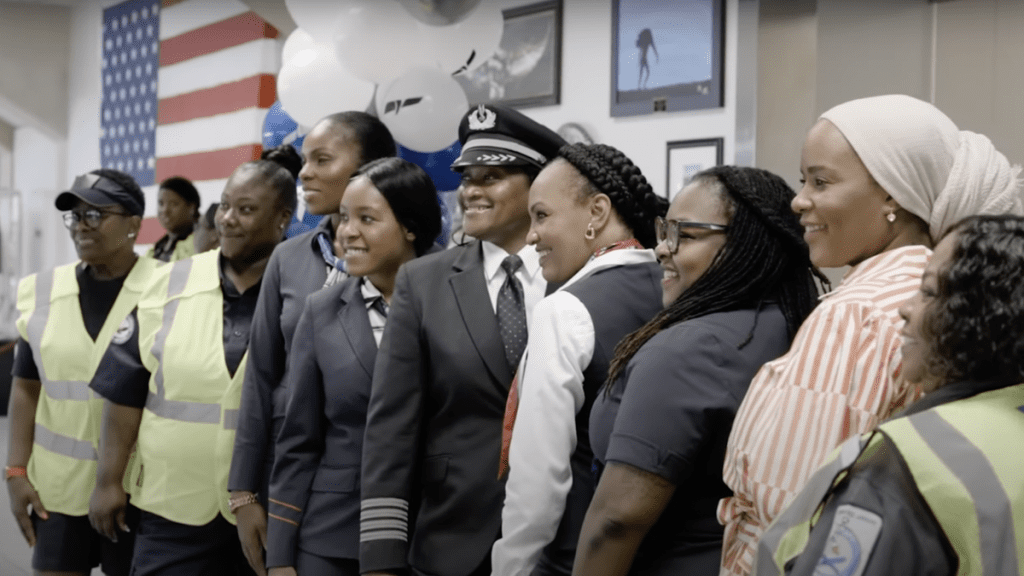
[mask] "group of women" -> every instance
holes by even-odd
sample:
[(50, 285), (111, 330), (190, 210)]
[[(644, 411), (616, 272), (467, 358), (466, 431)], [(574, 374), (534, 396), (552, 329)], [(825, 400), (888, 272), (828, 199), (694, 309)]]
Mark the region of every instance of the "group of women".
[[(108, 169), (82, 176), (57, 200), (82, 261), (22, 281), (7, 480), (12, 506), (40, 574), (84, 574), (101, 562), (106, 574), (393, 574), (484, 575), (811, 574), (825, 567), (843, 573), (979, 573), (1024, 565), (1024, 550), (1012, 535), (1024, 529), (1024, 479), (985, 429), (989, 419), (1019, 439), (1024, 398), (1024, 198), (1016, 169), (983, 136), (960, 130), (934, 106), (903, 95), (854, 100), (826, 112), (808, 133), (800, 160), (801, 190), (765, 170), (724, 165), (697, 174), (666, 204), (631, 160), (612, 146), (572, 144), (516, 111), (489, 105), (469, 110), (460, 124), (460, 199), (468, 241), (440, 249), (441, 213), (432, 181), (419, 167), (395, 157), (395, 142), (379, 119), (355, 111), (325, 117), (306, 137), (301, 160), (283, 148), (239, 167), (228, 181), (214, 217), (221, 248), (160, 266), (132, 250), (146, 201), (132, 179)], [(936, 452), (940, 460), (990, 463), (995, 479), (933, 464), (919, 447), (944, 445), (952, 430), (978, 451)], [(296, 175), (311, 213), (328, 215), (319, 228), (281, 243), (296, 202)], [(820, 267), (852, 266), (836, 288), (819, 297)], [(1003, 487), (1004, 508), (977, 499), (994, 485)], [(855, 560), (836, 552), (846, 544), (860, 551)], [(178, 192), (168, 185), (160, 214)]]

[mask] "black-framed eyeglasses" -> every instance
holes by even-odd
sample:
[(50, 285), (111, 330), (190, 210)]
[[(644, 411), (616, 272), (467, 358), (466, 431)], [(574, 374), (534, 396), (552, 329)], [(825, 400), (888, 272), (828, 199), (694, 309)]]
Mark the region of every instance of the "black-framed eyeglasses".
[(90, 208), (82, 211), (68, 211), (63, 214), (63, 220), (65, 225), (69, 230), (74, 228), (80, 222), (84, 222), (88, 228), (97, 228), (105, 218), (116, 215), (123, 216), (128, 216), (128, 213), (119, 211), (107, 211), (94, 208)]
[(659, 242), (665, 242), (670, 253), (675, 254), (678, 248), (680, 238), (695, 238), (683, 230), (687, 228), (697, 228), (709, 230), (715, 232), (726, 232), (730, 226), (717, 224), (687, 221), (667, 220), (661, 217), (657, 217), (655, 225), (656, 237)]

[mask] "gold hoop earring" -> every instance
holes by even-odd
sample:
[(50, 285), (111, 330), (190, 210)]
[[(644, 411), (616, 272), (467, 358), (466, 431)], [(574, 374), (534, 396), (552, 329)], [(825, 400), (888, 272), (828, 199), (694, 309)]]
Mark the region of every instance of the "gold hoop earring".
[(588, 223), (588, 225), (584, 235), (585, 239), (589, 240), (593, 240), (596, 236), (596, 232), (593, 227), (592, 223)]

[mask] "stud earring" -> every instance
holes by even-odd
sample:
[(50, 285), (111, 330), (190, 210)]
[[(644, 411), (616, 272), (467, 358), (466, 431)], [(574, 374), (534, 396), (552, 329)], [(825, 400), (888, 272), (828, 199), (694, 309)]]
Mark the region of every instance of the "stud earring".
[(136, 236), (137, 235), (133, 232), (131, 232), (127, 234), (128, 239), (129, 238), (135, 238)]
[(593, 227), (592, 223), (588, 223), (588, 225), (584, 235), (585, 239), (589, 240), (593, 240), (596, 236), (596, 232)]
[(886, 220), (890, 223), (894, 223), (896, 219), (896, 217), (895, 212), (890, 212), (885, 216)]

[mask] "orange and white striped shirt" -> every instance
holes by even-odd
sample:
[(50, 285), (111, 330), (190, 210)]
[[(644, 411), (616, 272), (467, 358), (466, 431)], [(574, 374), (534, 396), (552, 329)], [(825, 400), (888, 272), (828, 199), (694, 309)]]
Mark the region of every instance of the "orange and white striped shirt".
[(920, 395), (919, 389), (901, 379), (901, 320), (897, 309), (917, 291), (931, 251), (923, 246), (911, 246), (888, 251), (868, 259), (851, 269), (837, 288), (824, 296), (800, 328), (788, 353), (764, 365), (756, 375), (737, 414), (728, 444), (723, 479), (735, 494), (719, 502), (718, 519), (725, 527), (721, 575), (749, 575), (758, 537), (795, 496), (826, 456), (851, 435), (865, 432)]

